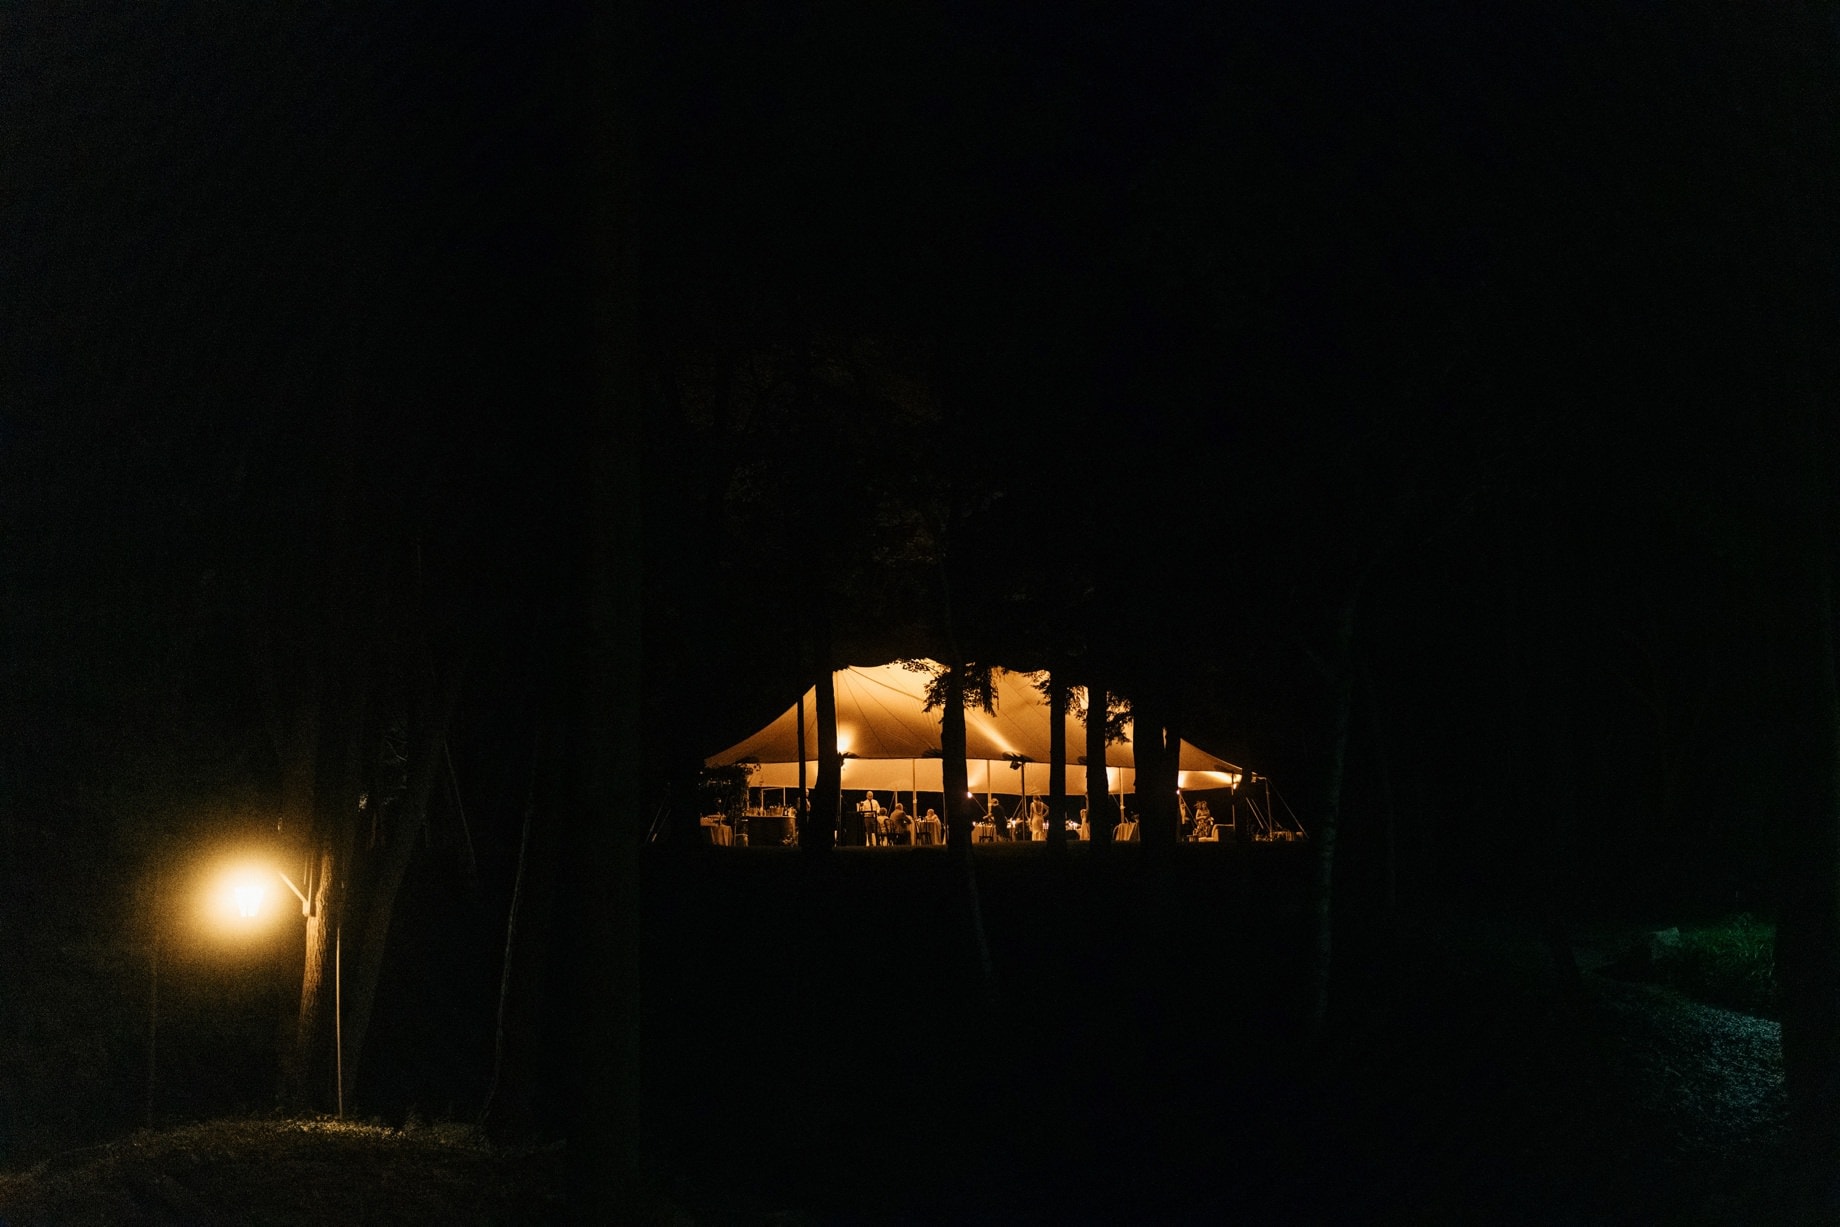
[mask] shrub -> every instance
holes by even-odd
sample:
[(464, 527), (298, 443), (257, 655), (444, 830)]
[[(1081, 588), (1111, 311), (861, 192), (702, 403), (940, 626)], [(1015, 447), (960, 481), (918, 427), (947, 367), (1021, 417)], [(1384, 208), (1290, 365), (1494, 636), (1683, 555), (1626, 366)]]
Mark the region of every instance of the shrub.
[(1779, 992), (1774, 970), (1774, 925), (1741, 912), (1711, 924), (1681, 928), (1679, 947), (1657, 965), (1662, 979), (1682, 993), (1708, 1003), (1760, 1016), (1777, 1017), (1779, 1010)]

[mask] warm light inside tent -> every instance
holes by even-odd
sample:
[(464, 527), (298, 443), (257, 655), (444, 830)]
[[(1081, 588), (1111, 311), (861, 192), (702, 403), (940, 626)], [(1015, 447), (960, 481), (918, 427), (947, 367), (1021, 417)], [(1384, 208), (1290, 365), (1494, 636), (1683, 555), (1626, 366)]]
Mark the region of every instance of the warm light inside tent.
[[(926, 705), (927, 672), (892, 663), (838, 670), (833, 675), (839, 750), (845, 755), (841, 783), (847, 791), (874, 788), (879, 794), (940, 792), (943, 788), (942, 712)], [(997, 698), (991, 713), (973, 702), (966, 711), (967, 790), (976, 798), (991, 792), (1006, 798), (1051, 790), (1052, 723), (1047, 704), (1029, 675), (996, 668), (991, 675)], [(816, 741), (813, 702), (808, 696), (758, 732), (706, 760), (709, 767), (742, 762), (759, 766), (748, 782), (752, 788), (809, 788), (822, 751)], [(1240, 769), (1187, 742), (1181, 744), (1179, 785), (1192, 790), (1230, 788)], [(1132, 792), (1134, 751), (1128, 743), (1108, 745), (1100, 764), (1106, 768), (1106, 790), (1113, 795)], [(1067, 794), (1084, 795), (1087, 780), (1079, 754), (1086, 732), (1077, 716), (1066, 716)]]

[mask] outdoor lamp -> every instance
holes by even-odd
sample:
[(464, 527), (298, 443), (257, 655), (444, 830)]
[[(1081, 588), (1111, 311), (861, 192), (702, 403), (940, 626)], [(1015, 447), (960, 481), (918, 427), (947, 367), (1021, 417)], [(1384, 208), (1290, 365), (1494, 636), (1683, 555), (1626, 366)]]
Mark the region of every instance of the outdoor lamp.
[(248, 881), (239, 881), (231, 887), (238, 914), (241, 918), (251, 918), (256, 917), (267, 888), (258, 882)]
[(209, 910), (217, 919), (217, 923), (234, 931), (247, 931), (256, 926), (265, 926), (266, 902), (277, 879), (300, 901), (303, 917), (311, 914), (309, 901), (302, 890), (283, 872), (259, 861), (246, 860), (225, 865), (215, 877), (215, 884), (209, 891)]
[[(242, 876), (233, 882), (231, 889), (239, 917), (254, 918), (259, 912), (268, 892), (268, 885), (259, 871), (255, 874)], [(302, 916), (311, 915), (310, 902), (298, 886), (282, 871), (274, 869), (273, 874), (300, 900)]]

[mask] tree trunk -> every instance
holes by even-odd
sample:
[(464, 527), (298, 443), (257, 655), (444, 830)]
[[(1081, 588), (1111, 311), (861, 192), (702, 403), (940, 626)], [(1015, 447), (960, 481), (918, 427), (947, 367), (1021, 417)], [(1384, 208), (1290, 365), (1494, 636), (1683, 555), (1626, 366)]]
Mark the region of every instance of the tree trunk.
[[(808, 833), (810, 817), (810, 783), (807, 764), (809, 757), (806, 726), (806, 699), (802, 689), (796, 707), (796, 725), (797, 787), (793, 809), (795, 839), (801, 848), (813, 847), (807, 841), (816, 837)], [(827, 850), (831, 845), (827, 842), (822, 850)]]
[(941, 723), (942, 784), (948, 834), (948, 851), (958, 871), (986, 1018), (993, 1016), (998, 1000), (995, 970), (982, 914), (981, 899), (972, 852), (972, 829), (977, 811), (969, 793), (966, 755), (967, 735), (964, 713), (964, 665), (949, 664), (944, 675), (945, 693)]
[(1152, 684), (1134, 704), (1133, 749), (1141, 842), (1152, 848), (1165, 849), (1173, 847), (1179, 840), (1180, 820), (1176, 797), (1179, 744), (1171, 737), (1169, 715), (1164, 695)]
[(554, 1136), (557, 1126), (555, 1046), (543, 1042), (545, 1021), (566, 1008), (568, 1003), (555, 998), (558, 900), (567, 878), (558, 862), (557, 788), (568, 783), (558, 775), (566, 765), (562, 746), (549, 727), (551, 716), (545, 717), (537, 730), (517, 875), (508, 909), (501, 979), (501, 1010), (498, 1037), (500, 1059), (479, 1118), (495, 1144), (525, 1144), (542, 1135)]
[(310, 830), (314, 808), (314, 776), (320, 735), (318, 702), (316, 698), (298, 703), (284, 719), (286, 732), (276, 745), (281, 768), (281, 797), (280, 828), (285, 831), (302, 832)]
[(841, 757), (838, 745), (838, 730), (834, 676), (828, 650), (820, 654), (816, 684), (817, 756), (818, 766), (808, 827), (810, 850), (826, 851), (835, 845), (841, 812)]
[(333, 980), (355, 841), (359, 798), (363, 790), (360, 747), (367, 709), (365, 653), (333, 653), (333, 685), (339, 697), (321, 724), (310, 841), (310, 880), (304, 885), (309, 899), (300, 1000), (291, 1046), (282, 1061), (284, 1108), (294, 1112), (328, 1111), (339, 1101), (336, 1077), (339, 1021), (334, 1015), (340, 988)]
[(1394, 796), (1391, 782), (1390, 763), (1386, 750), (1380, 704), (1371, 669), (1364, 660), (1360, 667), (1359, 680), (1364, 697), (1370, 741), (1379, 793), (1382, 846), (1382, 910), (1389, 923), (1397, 918), (1398, 838)]
[(1778, 655), (1781, 697), (1789, 715), (1785, 731), (1795, 740), (1786, 765), (1784, 894), (1777, 931), (1775, 958), (1783, 993), (1781, 1036), (1786, 1087), (1802, 1185), (1797, 1192), (1813, 1218), (1830, 1219), (1840, 1210), (1840, 1192), (1830, 1175), (1840, 1163), (1840, 811), (1840, 683), (1836, 680), (1832, 566), (1824, 547), (1807, 555), (1808, 574), (1788, 645)]
[(1065, 852), (1067, 841), (1065, 820), (1067, 801), (1065, 772), (1067, 759), (1066, 732), (1066, 689), (1064, 672), (1052, 669), (1049, 676), (1050, 762), (1051, 773), (1048, 802), (1048, 819), (1047, 842), (1056, 853)]
[(945, 677), (945, 694), (941, 722), (942, 786), (949, 845), (969, 847), (975, 817), (968, 786), (967, 735), (964, 711), (963, 666), (955, 663), (948, 665)]
[(1352, 645), (1357, 599), (1351, 593), (1339, 613), (1328, 658), (1324, 662), (1329, 682), (1329, 733), (1321, 777), (1320, 806), (1311, 835), (1316, 857), (1312, 896), (1313, 936), (1306, 1028), (1312, 1038), (1319, 1039), (1325, 1034), (1328, 1020), (1333, 966), (1334, 896), (1334, 869), (1346, 759), (1353, 703), (1353, 676)]
[[(1539, 529), (1537, 553), (1525, 554), (1509, 604), (1516, 613), (1518, 690), (1530, 688), (1516, 731), (1519, 744), (1518, 776), (1524, 827), (1536, 842), (1526, 858), (1539, 878), (1535, 890), (1536, 923), (1552, 963), (1562, 1000), (1575, 1016), (1584, 1017), (1590, 1011), (1590, 1001), (1571, 936), (1568, 917), (1573, 874), (1572, 859), (1578, 807), (1576, 711), (1570, 699), (1574, 691), (1566, 680), (1578, 661), (1572, 638), (1571, 599), (1561, 586), (1570, 583), (1570, 570), (1561, 552), (1556, 521), (1550, 518)], [(1370, 710), (1377, 710), (1369, 671), (1363, 666), (1363, 681), (1370, 693)], [(1545, 775), (1553, 779), (1550, 788), (1533, 789), (1527, 783)]]
[(340, 859), (336, 856), (330, 831), (322, 834), (312, 857), (313, 868), (307, 887), (308, 909), (305, 925), (303, 970), (295, 1024), (282, 1059), (282, 1109), (296, 1115), (325, 1111), (331, 1101), (328, 1062), (324, 1049), (332, 991), (330, 984), (337, 920), (335, 914), (339, 900), (333, 888)]
[(1132, 759), (1134, 767), (1136, 809), (1140, 820), (1139, 842), (1153, 848), (1163, 845), (1162, 812), (1156, 794), (1156, 783), (1160, 775), (1163, 747), (1162, 709), (1160, 699), (1152, 686), (1140, 685), (1132, 699)]
[(1085, 746), (1086, 772), (1086, 805), (1090, 841), (1097, 847), (1110, 846), (1113, 822), (1106, 765), (1106, 746), (1105, 725), (1108, 697), (1103, 688), (1090, 684), (1087, 688), (1087, 705)]
[(463, 670), (456, 664), (439, 693), (423, 695), (410, 750), (410, 774), (404, 794), (397, 803), (398, 811), (389, 827), (383, 863), (368, 888), (362, 932), (357, 935), (355, 968), (343, 995), (347, 1005), (344, 1030), (343, 1099), (348, 1108), (354, 1104), (358, 1071), (370, 1022), (397, 895), (425, 828), (430, 798), (446, 748), (446, 736), (458, 698)]
[(583, 1223), (637, 1221), (646, 1200), (641, 1186), (640, 851), (644, 826), (638, 782), (643, 768), (642, 669), (642, 386), (629, 150), (626, 139), (633, 14), (617, 7), (590, 11), (575, 70), (582, 89), (585, 189), (587, 386), (582, 407), (581, 532), (585, 547), (575, 608), (580, 656), (577, 797), (569, 825), (570, 929), (576, 938), (575, 1005), (567, 1024), (577, 1076), (569, 1141), (570, 1218)]

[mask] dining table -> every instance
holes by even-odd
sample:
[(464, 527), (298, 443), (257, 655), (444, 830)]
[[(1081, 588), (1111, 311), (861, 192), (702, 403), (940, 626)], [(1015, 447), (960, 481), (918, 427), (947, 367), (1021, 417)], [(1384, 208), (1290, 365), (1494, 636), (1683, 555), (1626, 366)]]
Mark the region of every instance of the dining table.
[(795, 818), (791, 813), (778, 814), (770, 813), (749, 813), (744, 820), (748, 845), (761, 847), (782, 846), (795, 842)]
[(943, 843), (943, 824), (937, 816), (932, 818), (922, 817), (914, 820), (913, 827), (913, 837), (915, 846), (927, 844), (935, 845)]

